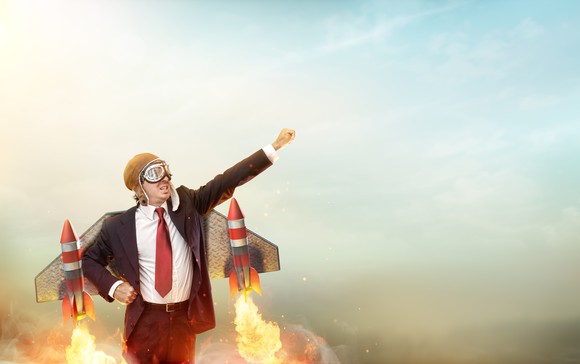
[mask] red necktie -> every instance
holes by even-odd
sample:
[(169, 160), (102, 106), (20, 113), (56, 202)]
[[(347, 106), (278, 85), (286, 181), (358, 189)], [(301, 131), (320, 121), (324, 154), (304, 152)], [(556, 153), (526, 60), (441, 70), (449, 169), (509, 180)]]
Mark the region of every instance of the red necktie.
[(161, 206), (155, 210), (159, 216), (156, 241), (155, 288), (162, 297), (165, 297), (172, 287), (172, 256), (171, 243), (168, 228), (166, 222), (163, 217), (165, 210)]

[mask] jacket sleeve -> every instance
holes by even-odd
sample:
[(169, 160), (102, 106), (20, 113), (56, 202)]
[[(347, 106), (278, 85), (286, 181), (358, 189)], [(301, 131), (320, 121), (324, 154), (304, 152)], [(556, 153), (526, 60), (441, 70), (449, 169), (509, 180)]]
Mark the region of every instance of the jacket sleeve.
[(235, 188), (244, 184), (249, 181), (272, 165), (272, 163), (268, 158), (263, 150), (261, 149), (239, 162), (222, 173), (216, 176), (210, 181), (196, 190), (189, 189), (188, 193), (192, 199), (196, 209), (201, 215), (205, 215), (215, 207), (228, 199), (233, 195)]
[(116, 277), (106, 268), (113, 256), (107, 231), (107, 222), (105, 221), (95, 243), (83, 253), (82, 264), (83, 273), (95, 286), (102, 297), (109, 302), (115, 301), (114, 299), (108, 295), (108, 293), (113, 284), (120, 279)]

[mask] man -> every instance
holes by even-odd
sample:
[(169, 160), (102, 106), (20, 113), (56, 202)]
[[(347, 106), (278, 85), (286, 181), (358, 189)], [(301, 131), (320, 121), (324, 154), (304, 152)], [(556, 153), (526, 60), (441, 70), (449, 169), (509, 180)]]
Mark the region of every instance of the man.
[[(275, 141), (227, 170), (196, 190), (182, 186), (175, 188), (171, 182), (171, 174), (166, 163), (153, 154), (145, 153), (137, 155), (128, 162), (124, 172), (125, 186), (134, 192), (138, 204), (122, 214), (106, 220), (94, 245), (84, 253), (82, 266), (85, 276), (96, 286), (101, 296), (109, 302), (116, 300), (126, 305), (123, 354), (127, 363), (187, 363), (194, 361), (195, 335), (215, 327), (215, 318), (204, 244), (203, 216), (232, 196), (235, 188), (245, 183), (272, 165), (277, 158), (277, 151), (291, 142), (296, 134), (293, 130), (283, 129)], [(113, 275), (106, 267), (114, 257), (117, 276)]]

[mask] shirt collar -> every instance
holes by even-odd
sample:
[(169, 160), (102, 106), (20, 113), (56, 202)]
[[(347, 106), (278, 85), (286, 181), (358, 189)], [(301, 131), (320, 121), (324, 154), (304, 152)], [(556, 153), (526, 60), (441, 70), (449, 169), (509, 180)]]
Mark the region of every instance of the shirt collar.
[[(156, 206), (150, 205), (139, 205), (138, 209), (147, 219), (151, 220), (155, 220), (157, 219)], [(159, 207), (161, 207), (165, 209), (166, 212), (168, 208), (167, 203), (166, 201), (164, 204)]]
[(180, 199), (178, 194), (172, 182), (170, 181), (170, 188), (172, 207), (172, 211), (176, 211), (178, 208), (180, 203)]

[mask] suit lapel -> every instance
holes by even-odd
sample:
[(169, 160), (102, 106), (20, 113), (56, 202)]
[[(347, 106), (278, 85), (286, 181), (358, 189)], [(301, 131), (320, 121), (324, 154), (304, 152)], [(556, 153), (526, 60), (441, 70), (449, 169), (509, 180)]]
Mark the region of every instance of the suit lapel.
[[(189, 224), (194, 224), (196, 220), (192, 219), (187, 213), (187, 210), (183, 204), (183, 199), (179, 208), (174, 212), (172, 208), (171, 201), (168, 201), (168, 205), (169, 215), (172, 221), (187, 244), (191, 250), (193, 254), (194, 264), (198, 267), (195, 269), (199, 269), (200, 245), (200, 237), (196, 233), (196, 229)], [(189, 236), (186, 232), (190, 231), (194, 235)], [(188, 229), (186, 229), (186, 225), (188, 225)]]
[(178, 208), (177, 211), (173, 211), (171, 200), (168, 200), (168, 209), (169, 215), (173, 223), (176, 227), (181, 235), (186, 241), (187, 243), (187, 237), (185, 233), (186, 232), (185, 227), (185, 215), (184, 217), (182, 212), (186, 210), (182, 208)]
[(136, 274), (136, 278), (140, 277), (139, 276), (139, 270), (138, 253), (136, 236), (135, 213), (137, 206), (127, 210), (120, 222), (122, 226), (120, 230), (120, 238), (127, 257), (129, 258), (130, 263), (134, 270)]

